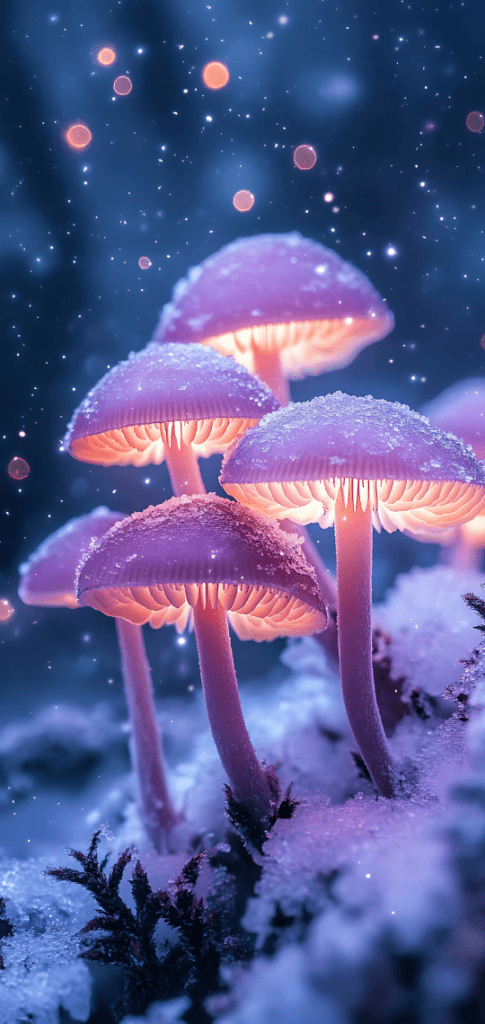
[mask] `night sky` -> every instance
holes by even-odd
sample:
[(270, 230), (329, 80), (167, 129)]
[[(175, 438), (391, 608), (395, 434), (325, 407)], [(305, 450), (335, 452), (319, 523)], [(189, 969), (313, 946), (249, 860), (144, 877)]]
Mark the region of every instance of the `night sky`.
[[(85, 0), (81, 3), (3, 0), (0, 9), (0, 171), (1, 391), (0, 470), (0, 598), (10, 599), (16, 614), (0, 630), (9, 677), (20, 684), (37, 658), (44, 668), (61, 631), (65, 666), (73, 655), (87, 667), (90, 657), (83, 648), (114, 632), (89, 612), (37, 612), (22, 607), (16, 595), (18, 565), (50, 531), (101, 503), (128, 513), (171, 496), (165, 466), (143, 470), (90, 468), (58, 450), (71, 412), (109, 366), (146, 344), (175, 282), (202, 259), (239, 235), (296, 230), (333, 248), (367, 273), (396, 316), (393, 335), (363, 351), (349, 368), (292, 384), (295, 401), (336, 390), (407, 402), (416, 409), (453, 381), (485, 371), (484, 228), (483, 178), (485, 134), (467, 128), (467, 115), (485, 110), (485, 8), (479, 2), (428, 3), (310, 0), (277, 3), (266, 0), (184, 0)], [(375, 583), (378, 596), (399, 569), (435, 561), (437, 550), (397, 535), (376, 539)], [(209, 60), (224, 61), (231, 77), (219, 92), (205, 88), (201, 70)], [(83, 150), (72, 150), (64, 139), (69, 127), (80, 121), (89, 128), (93, 141)], [(318, 158), (312, 170), (297, 170), (293, 150), (302, 143), (313, 146)], [(250, 189), (256, 200), (250, 212), (238, 213), (231, 202), (238, 189)], [(11, 479), (6, 468), (13, 457), (25, 458), (31, 470), (25, 481)], [(218, 458), (201, 465), (207, 488), (217, 487)], [(118, 75), (128, 75), (133, 85), (129, 95), (117, 97), (112, 85)], [(257, 646), (258, 668), (265, 669), (275, 655), (265, 644)], [(103, 68), (96, 57), (103, 46), (113, 47), (117, 59)], [(321, 546), (331, 563), (333, 540), (328, 530)], [(162, 645), (168, 666), (171, 635)], [(236, 654), (250, 672), (255, 662)], [(152, 263), (145, 271), (137, 263), (144, 256)]]

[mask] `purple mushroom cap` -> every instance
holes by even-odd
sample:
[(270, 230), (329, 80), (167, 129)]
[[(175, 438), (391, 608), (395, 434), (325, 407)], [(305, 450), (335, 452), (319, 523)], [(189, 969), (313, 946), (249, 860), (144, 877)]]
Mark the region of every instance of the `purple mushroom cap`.
[[(297, 232), (286, 234), (270, 234), (238, 239), (207, 258), (176, 285), (171, 302), (164, 307), (153, 340), (160, 342), (207, 342), (218, 348), (217, 338), (238, 332), (237, 345), (240, 349), (254, 341), (254, 330), (269, 325), (320, 324), (319, 329), (304, 337), (298, 330), (281, 332), (270, 341), (264, 331), (264, 343), (282, 345), (281, 358), (285, 374), (294, 378), (349, 362), (361, 347), (386, 335), (394, 326), (393, 315), (365, 275), (333, 251), (312, 240), (304, 238)], [(327, 334), (332, 335), (337, 330), (336, 347), (332, 338), (325, 339), (325, 322), (329, 322)], [(223, 340), (220, 351), (231, 351)], [(245, 339), (241, 332), (252, 334)], [(346, 327), (337, 329), (336, 322)]]
[[(314, 572), (303, 557), (298, 542), (267, 519), (227, 499), (210, 494), (173, 498), (158, 506), (134, 514), (113, 528), (91, 551), (80, 568), (78, 579), (78, 598), (81, 604), (88, 604), (110, 614), (158, 626), (167, 621), (185, 625), (192, 604), (200, 600), (221, 600), (228, 610), (237, 602), (237, 619), (245, 618), (243, 605), (251, 598), (250, 589), (259, 588), (262, 598), (279, 593), (285, 596), (288, 608), (298, 608), (307, 626), (302, 632), (314, 632), (325, 628), (326, 615)], [(263, 630), (259, 619), (256, 639), (289, 634), (294, 630), (282, 617), (282, 609), (278, 607), (278, 617), (272, 623), (268, 617)], [(214, 584), (211, 594), (201, 598), (198, 587)], [(249, 618), (259, 616), (253, 598)]]
[[(143, 466), (147, 461), (160, 462), (164, 459), (164, 439), (173, 424), (181, 424), (181, 434), (183, 438), (189, 424), (199, 424), (199, 429), (190, 426), (187, 443), (192, 443), (197, 456), (223, 450), (234, 440), (235, 432), (257, 422), (266, 413), (278, 408), (279, 404), (269, 389), (231, 358), (195, 344), (159, 346), (153, 343), (113, 368), (92, 389), (75, 412), (63, 443), (77, 459), (106, 465), (131, 463)], [(208, 431), (206, 421), (216, 421)]]
[(479, 459), (485, 459), (485, 377), (466, 379), (453, 384), (434, 399), (425, 405), (421, 411), (430, 421), (433, 426), (451, 432), (461, 439), (466, 444), (471, 446)]
[[(332, 519), (325, 516), (331, 508), (336, 494), (336, 481), (376, 482), (370, 499), (393, 513), (392, 522), (379, 512), (381, 523), (386, 529), (411, 528), (415, 517), (425, 516), (433, 505), (432, 522), (440, 515), (442, 526), (472, 518), (467, 512), (468, 505), (479, 511), (485, 502), (485, 468), (457, 438), (431, 426), (427, 420), (406, 406), (370, 397), (354, 397), (337, 392), (305, 403), (291, 405), (265, 417), (230, 450), (224, 459), (220, 480), (226, 491), (252, 507), (279, 517), (287, 516), (305, 523), (323, 517), (322, 525), (331, 525)], [(292, 517), (290, 510), (294, 504), (301, 514)]]
[(76, 574), (79, 563), (89, 550), (93, 540), (98, 540), (116, 523), (124, 518), (124, 513), (114, 512), (101, 505), (88, 514), (72, 519), (46, 539), (20, 567), (21, 580), (19, 588), (19, 595), (23, 602), (30, 605), (78, 607), (76, 592)]

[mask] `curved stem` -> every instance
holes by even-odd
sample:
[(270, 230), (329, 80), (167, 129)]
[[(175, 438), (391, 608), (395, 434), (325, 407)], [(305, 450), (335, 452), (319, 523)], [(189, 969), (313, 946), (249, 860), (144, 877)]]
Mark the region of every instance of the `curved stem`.
[(394, 794), (393, 775), (393, 764), (377, 706), (374, 683), (372, 656), (371, 602), (372, 548), (372, 524), (370, 502), (364, 512), (359, 499), (354, 510), (351, 492), (346, 506), (340, 487), (335, 504), (335, 532), (336, 540), (338, 607), (337, 614), (338, 641), (341, 677), (344, 700), (351, 728), (365, 763), (375, 784), (383, 795), (389, 797)]
[(291, 399), (288, 382), (282, 373), (280, 359), (277, 352), (264, 352), (253, 344), (253, 359), (254, 363), (252, 372), (270, 388), (273, 393), (283, 406), (287, 405)]
[(335, 613), (337, 609), (337, 590), (335, 581), (332, 575), (326, 567), (306, 528), (287, 519), (279, 521), (281, 528), (289, 533), (293, 533), (304, 539), (301, 550), (306, 559), (315, 571), (323, 602), (328, 610), (328, 622), (326, 630), (314, 636), (324, 649), (333, 663), (338, 665), (339, 660), (338, 649), (337, 629), (335, 619)]
[(159, 853), (166, 850), (168, 834), (179, 819), (170, 799), (160, 735), (157, 723), (150, 669), (147, 661), (141, 627), (117, 617), (116, 626), (122, 661), (122, 669), (126, 699), (132, 728), (132, 752), (137, 779), (143, 818), (150, 839)]
[(165, 444), (165, 457), (174, 495), (176, 496), (206, 493), (199, 469), (198, 461), (190, 445), (180, 442), (180, 447), (177, 443), (173, 432), (171, 442)]
[(243, 717), (237, 684), (228, 629), (226, 614), (220, 603), (214, 611), (208, 603), (204, 609), (200, 601), (193, 609), (194, 625), (196, 635), (202, 684), (211, 730), (220, 759), (229, 779), (236, 798), (259, 817), (267, 818), (271, 811), (271, 792), (265, 772), (258, 760), (250, 739)]

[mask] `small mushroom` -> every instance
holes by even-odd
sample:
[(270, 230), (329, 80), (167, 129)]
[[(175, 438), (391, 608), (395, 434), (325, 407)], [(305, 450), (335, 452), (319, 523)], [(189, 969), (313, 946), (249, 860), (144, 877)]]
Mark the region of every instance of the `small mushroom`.
[(386, 336), (394, 327), (393, 315), (365, 275), (333, 251), (295, 232), (287, 234), (267, 234), (238, 239), (207, 258), (176, 285), (171, 302), (165, 306), (153, 337), (156, 342), (198, 342), (233, 356), (268, 385), (284, 406), (289, 400), (288, 378), (298, 379), (347, 365), (363, 347)]
[(82, 565), (78, 581), (78, 601), (139, 625), (148, 621), (155, 628), (172, 623), (182, 632), (192, 612), (198, 648), (202, 683), (212, 734), (224, 768), (230, 780), (234, 795), (256, 819), (268, 823), (276, 795), (268, 775), (257, 759), (243, 719), (228, 632), (227, 618), (242, 639), (269, 640), (275, 637), (311, 634), (325, 627), (326, 615), (313, 572), (300, 554), (298, 542), (291, 540), (277, 525), (227, 499), (210, 494), (173, 499), (135, 514), (117, 525), (104, 536)]
[[(421, 414), (428, 417), (432, 426), (451, 432), (461, 439), (463, 443), (472, 447), (476, 456), (480, 460), (485, 459), (485, 377), (461, 380), (448, 388), (421, 409)], [(446, 554), (443, 560), (459, 571), (479, 569), (482, 553), (485, 546), (485, 514), (482, 512), (469, 522), (459, 527), (445, 531), (437, 537), (422, 535), (421, 539), (437, 541), (445, 548)]]
[[(168, 835), (179, 818), (172, 805), (166, 779), (166, 773), (154, 702), (152, 682), (140, 625), (117, 618), (116, 627), (122, 658), (122, 669), (126, 699), (132, 728), (133, 756), (144, 820), (149, 837), (159, 852), (166, 847)], [(86, 515), (71, 520), (47, 538), (20, 568), (21, 578), (18, 594), (25, 604), (39, 606), (79, 608), (76, 594), (76, 575), (80, 561), (87, 555), (93, 542), (103, 537), (110, 528), (124, 519), (123, 515), (101, 506)]]
[(372, 668), (371, 617), (372, 526), (392, 532), (399, 528), (410, 532), (456, 525), (473, 518), (485, 504), (485, 469), (457, 438), (431, 427), (426, 419), (402, 405), (372, 398), (350, 397), (339, 392), (285, 408), (268, 416), (236, 444), (224, 460), (220, 480), (226, 491), (246, 506), (280, 519), (290, 518), (299, 523), (318, 521), (323, 528), (335, 524), (338, 598), (337, 621), (340, 667), (344, 699), (353, 733), (374, 783), (385, 796), (395, 793), (396, 775), (377, 707)]
[(91, 390), (73, 415), (64, 443), (74, 457), (82, 461), (104, 465), (144, 465), (166, 461), (175, 495), (205, 492), (196, 458), (224, 451), (236, 438), (265, 414), (277, 408), (279, 404), (267, 387), (234, 361), (195, 344), (161, 346), (152, 343), (113, 368)]

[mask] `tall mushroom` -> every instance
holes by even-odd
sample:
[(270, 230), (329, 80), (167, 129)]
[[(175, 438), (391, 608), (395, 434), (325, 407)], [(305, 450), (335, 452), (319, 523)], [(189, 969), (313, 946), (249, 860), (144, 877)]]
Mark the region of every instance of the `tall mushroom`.
[(175, 286), (171, 302), (165, 306), (153, 337), (159, 343), (192, 341), (211, 346), (224, 354), (229, 354), (266, 382), (284, 406), (290, 399), (287, 379), (298, 379), (347, 365), (363, 347), (386, 336), (394, 327), (393, 315), (365, 275), (333, 251), (295, 232), (285, 234), (267, 234), (237, 239), (206, 259)]
[(395, 772), (376, 703), (372, 667), (371, 629), (372, 526), (392, 532), (399, 528), (413, 531), (460, 524), (472, 518), (485, 504), (485, 469), (455, 437), (431, 427), (426, 419), (402, 405), (372, 398), (350, 397), (339, 392), (301, 404), (295, 404), (269, 415), (235, 445), (224, 461), (220, 481), (227, 492), (247, 506), (279, 519), (290, 518), (299, 523), (318, 521), (323, 528), (335, 524), (338, 598), (337, 627), (343, 693), (351, 728), (364, 760), (377, 787), (387, 797), (395, 791)]
[[(159, 852), (166, 847), (169, 834), (178, 819), (169, 794), (160, 735), (156, 719), (152, 682), (140, 625), (117, 618), (116, 627), (122, 658), (122, 671), (126, 698), (132, 730), (132, 752), (143, 818), (150, 839)], [(102, 538), (110, 528), (124, 519), (124, 515), (100, 506), (90, 513), (71, 520), (48, 537), (20, 568), (21, 578), (18, 595), (27, 605), (75, 608), (79, 607), (76, 592), (76, 575), (79, 564), (89, 551), (92, 543)]]
[(155, 628), (170, 622), (182, 631), (192, 611), (198, 647), (202, 682), (213, 738), (236, 798), (255, 819), (267, 824), (274, 808), (275, 792), (268, 775), (257, 759), (243, 720), (225, 613), (240, 637), (258, 640), (313, 633), (325, 628), (326, 615), (314, 574), (300, 554), (298, 542), (287, 537), (276, 524), (224, 498), (208, 495), (176, 498), (134, 514), (107, 533), (83, 563), (78, 578), (78, 601), (137, 624), (148, 622)]

